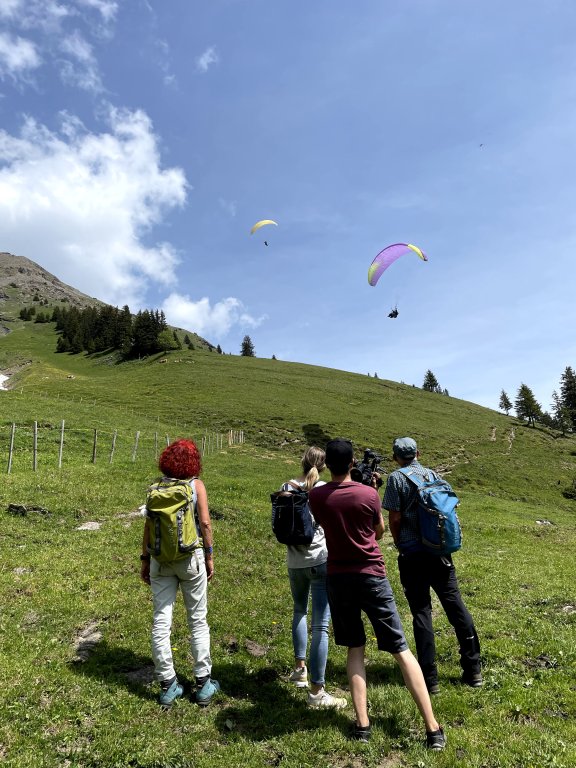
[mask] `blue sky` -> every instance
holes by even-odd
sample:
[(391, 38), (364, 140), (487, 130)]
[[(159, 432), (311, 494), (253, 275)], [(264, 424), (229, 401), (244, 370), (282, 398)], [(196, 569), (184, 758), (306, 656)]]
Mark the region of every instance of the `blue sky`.
[[(238, 354), (243, 335), (250, 334), (258, 356), (311, 363), (421, 385), (427, 368), (454, 397), (497, 408), (501, 388), (513, 398), (524, 382), (547, 409), (565, 366), (576, 366), (574, 255), (576, 251), (576, 66), (575, 62), (576, 6), (571, 0), (483, 0), (313, 0), (0, 0), (0, 249), (29, 257), (80, 290), (116, 305), (163, 308), (170, 323), (196, 331), (225, 350)], [(427, 264), (410, 254), (392, 265), (375, 288), (367, 284), (367, 269), (380, 248), (395, 242), (415, 242), (429, 255)], [(250, 237), (251, 225), (265, 217), (279, 223)], [(386, 318), (397, 303), (398, 319)]]

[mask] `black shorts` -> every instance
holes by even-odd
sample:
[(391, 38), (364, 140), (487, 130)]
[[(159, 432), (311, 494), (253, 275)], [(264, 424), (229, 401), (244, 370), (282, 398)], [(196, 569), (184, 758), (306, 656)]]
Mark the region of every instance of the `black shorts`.
[(335, 643), (340, 646), (359, 647), (366, 644), (366, 636), (361, 611), (365, 612), (372, 625), (377, 641), (378, 649), (392, 653), (404, 652), (408, 647), (389, 581), (385, 576), (375, 576), (367, 574), (335, 574), (327, 576), (327, 590), (331, 613)]

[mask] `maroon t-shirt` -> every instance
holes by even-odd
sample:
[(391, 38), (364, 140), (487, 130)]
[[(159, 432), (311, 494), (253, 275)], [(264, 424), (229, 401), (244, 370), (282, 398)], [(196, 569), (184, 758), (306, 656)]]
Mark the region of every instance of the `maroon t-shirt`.
[(374, 488), (353, 481), (340, 483), (332, 481), (311, 490), (309, 494), (310, 507), (315, 520), (321, 525), (325, 533), (328, 551), (327, 574), (348, 573), (358, 573), (381, 576), (386, 576), (385, 564), (375, 536), (375, 528), (380, 520), (380, 497)]

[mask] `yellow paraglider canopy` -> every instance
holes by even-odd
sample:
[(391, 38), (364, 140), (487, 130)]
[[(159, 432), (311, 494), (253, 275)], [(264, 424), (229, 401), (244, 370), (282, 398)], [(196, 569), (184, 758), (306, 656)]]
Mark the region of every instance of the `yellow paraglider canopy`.
[(250, 231), (250, 234), (254, 234), (257, 230), (266, 225), (273, 225), (278, 226), (277, 222), (274, 221), (269, 219), (263, 219), (265, 220), (261, 220), (254, 224)]

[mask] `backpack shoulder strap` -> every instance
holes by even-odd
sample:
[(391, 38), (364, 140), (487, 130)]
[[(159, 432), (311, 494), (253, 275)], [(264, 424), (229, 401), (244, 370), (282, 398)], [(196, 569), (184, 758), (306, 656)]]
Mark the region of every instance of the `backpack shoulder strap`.
[(424, 479), (418, 475), (414, 470), (410, 470), (407, 466), (406, 468), (403, 467), (398, 470), (410, 481), (417, 486), (420, 487), (425, 483)]
[(285, 487), (287, 486), (291, 486), (293, 490), (301, 491), (305, 491), (305, 490), (302, 486), (295, 482), (291, 481), (286, 481), (288, 482), (284, 483), (281, 489), (283, 491), (289, 491), (292, 489)]
[(196, 477), (195, 477), (186, 482), (190, 487), (192, 491), (192, 508), (195, 514), (196, 513), (197, 503), (197, 493), (196, 489), (195, 484)]
[(417, 486), (421, 487), (427, 482), (431, 482), (437, 480), (438, 476), (432, 469), (426, 468), (427, 475), (426, 479), (419, 475), (413, 470), (408, 467), (400, 468), (399, 467), (399, 471), (409, 480)]

